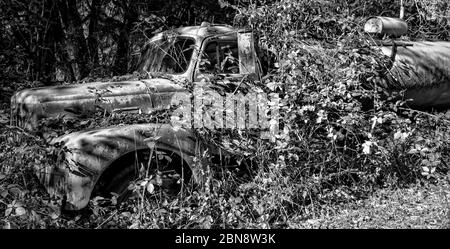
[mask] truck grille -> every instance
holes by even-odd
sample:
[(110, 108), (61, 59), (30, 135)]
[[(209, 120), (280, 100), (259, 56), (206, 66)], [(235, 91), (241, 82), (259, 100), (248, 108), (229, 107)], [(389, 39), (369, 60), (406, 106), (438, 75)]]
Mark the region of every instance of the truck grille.
[(19, 108), (16, 107), (18, 106), (11, 105), (11, 109), (10, 124), (11, 126), (15, 126), (19, 127), (24, 128), (26, 122), (25, 121), (25, 117), (20, 115)]
[(16, 109), (12, 106), (11, 105), (10, 121), (10, 125), (13, 126), (17, 126), (18, 124), (18, 117)]

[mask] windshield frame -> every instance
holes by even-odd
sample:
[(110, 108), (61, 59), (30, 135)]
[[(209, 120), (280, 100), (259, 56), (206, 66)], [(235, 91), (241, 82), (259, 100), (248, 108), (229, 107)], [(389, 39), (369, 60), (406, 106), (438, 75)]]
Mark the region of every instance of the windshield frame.
[[(164, 34), (162, 33), (157, 35), (152, 38), (144, 45), (141, 53), (141, 57), (137, 65), (136, 70), (140, 72), (169, 74), (167, 75), (180, 76), (192, 80), (192, 75), (193, 67), (195, 67), (195, 62), (198, 56), (198, 52), (201, 44), (201, 40), (197, 37), (185, 35), (171, 34)], [(180, 39), (184, 39), (193, 41), (195, 43), (191, 46), (194, 46), (191, 57), (188, 63), (187, 63), (185, 71), (180, 73), (172, 73), (145, 71), (150, 68), (150, 63), (148, 63), (149, 58), (143, 60), (142, 56), (146, 54), (148, 49), (150, 49), (152, 43), (156, 43), (161, 41), (165, 39), (173, 39), (171, 38)]]

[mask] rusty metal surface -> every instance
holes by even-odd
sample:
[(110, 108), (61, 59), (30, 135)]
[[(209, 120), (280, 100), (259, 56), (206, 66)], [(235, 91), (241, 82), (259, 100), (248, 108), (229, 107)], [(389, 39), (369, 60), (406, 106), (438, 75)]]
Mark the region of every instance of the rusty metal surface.
[(237, 29), (229, 26), (219, 25), (213, 25), (209, 26), (195, 26), (183, 27), (177, 28), (173, 30), (163, 32), (156, 35), (151, 40), (159, 39), (163, 36), (169, 34), (173, 34), (194, 37), (201, 40), (207, 37), (215, 35), (220, 35), (222, 36), (226, 34), (231, 37), (235, 38), (236, 36)]
[[(190, 166), (194, 165), (194, 156), (197, 149), (201, 149), (189, 130), (181, 129), (174, 129), (170, 124), (141, 124), (135, 125), (116, 126), (86, 131), (77, 132), (62, 136), (52, 141), (54, 143), (63, 143), (66, 148), (60, 158), (58, 164), (50, 168), (38, 169), (38, 176), (47, 188), (49, 193), (67, 197), (67, 201), (65, 208), (71, 210), (77, 210), (85, 207), (88, 203), (95, 185), (102, 172), (108, 168), (115, 160), (131, 152), (138, 150), (150, 150), (149, 141), (157, 148), (172, 151), (176, 153)], [(193, 168), (194, 172), (199, 169)]]
[(186, 91), (181, 86), (167, 79), (150, 79), (149, 80), (118, 82), (96, 82), (84, 84), (78, 84), (65, 86), (47, 87), (23, 90), (15, 94), (12, 98), (12, 105), (16, 114), (12, 116), (18, 116), (25, 121), (24, 128), (31, 130), (35, 128), (39, 119), (64, 115), (67, 116), (86, 115), (99, 109), (110, 112), (114, 110), (139, 108), (143, 113), (147, 113), (153, 110), (162, 108), (170, 102), (170, 96), (177, 92)]
[(256, 57), (255, 50), (253, 35), (251, 32), (240, 32), (238, 33), (239, 57), (240, 61), (239, 65), (241, 73), (248, 74), (256, 71), (257, 66), (256, 62), (257, 58)]
[(384, 34), (397, 36), (401, 36), (407, 34), (408, 28), (408, 27), (407, 23), (403, 20), (399, 18), (386, 17), (382, 16), (377, 16), (373, 17), (370, 17), (367, 21), (364, 26), (364, 31), (368, 33), (377, 34)]

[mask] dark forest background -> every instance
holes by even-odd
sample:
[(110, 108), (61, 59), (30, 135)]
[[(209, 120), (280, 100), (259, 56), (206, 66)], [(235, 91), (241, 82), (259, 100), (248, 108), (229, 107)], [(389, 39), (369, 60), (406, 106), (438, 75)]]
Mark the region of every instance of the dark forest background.
[(194, 25), (198, 25), (203, 21), (226, 23), (232, 22), (235, 10), (231, 8), (226, 8), (217, 0), (154, 0), (150, 1), (108, 0), (31, 0), (1, 0), (0, 5), (1, 36), (0, 47), (0, 67), (4, 68), (0, 77), (14, 80), (21, 78), (34, 81), (73, 81), (82, 79), (88, 76), (105, 76), (123, 74), (129, 69), (133, 59), (144, 41), (156, 32), (175, 27)]
[[(14, 81), (23, 80), (48, 82), (61, 81), (77, 81), (89, 76), (98, 77), (124, 74), (132, 68), (133, 62), (139, 54), (139, 50), (144, 42), (156, 32), (181, 26), (198, 25), (204, 21), (216, 23), (237, 24), (236, 20), (243, 16), (251, 15), (250, 10), (260, 6), (273, 4), (278, 1), (218, 0), (154, 0), (148, 1), (112, 0), (0, 0), (0, 69), (0, 78)], [(410, 0), (405, 2), (409, 22), (416, 34), (429, 38), (448, 38), (448, 32), (442, 32), (442, 27), (446, 27), (447, 19), (439, 16), (446, 13), (448, 6), (445, 1), (439, 1), (439, 5), (433, 5), (433, 0)], [(369, 1), (365, 0), (347, 0), (345, 1), (321, 1), (324, 5), (332, 3), (335, 8), (330, 13), (344, 10), (348, 16), (365, 17), (372, 15), (398, 16), (400, 1), (388, 0)], [(239, 24), (250, 25), (247, 21)], [(424, 22), (432, 25), (423, 26)], [(435, 30), (429, 28), (434, 26)]]

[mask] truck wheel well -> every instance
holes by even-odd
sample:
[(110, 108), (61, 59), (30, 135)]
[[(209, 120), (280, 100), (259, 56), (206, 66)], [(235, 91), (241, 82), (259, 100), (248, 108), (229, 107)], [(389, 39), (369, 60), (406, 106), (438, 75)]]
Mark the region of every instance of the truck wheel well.
[[(131, 164), (136, 162), (144, 153), (150, 152), (150, 149), (141, 149), (129, 152), (125, 154), (117, 159), (107, 167), (107, 169), (102, 172), (95, 185), (92, 196), (98, 195), (102, 193), (104, 189), (103, 183), (107, 183), (112, 181), (116, 175), (121, 173), (125, 168), (130, 167)], [(170, 155), (171, 159), (171, 163), (180, 169), (187, 173), (186, 177), (190, 178), (192, 175), (192, 171), (189, 164), (177, 153), (169, 150), (163, 149), (158, 148), (157, 151)]]

